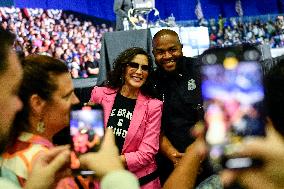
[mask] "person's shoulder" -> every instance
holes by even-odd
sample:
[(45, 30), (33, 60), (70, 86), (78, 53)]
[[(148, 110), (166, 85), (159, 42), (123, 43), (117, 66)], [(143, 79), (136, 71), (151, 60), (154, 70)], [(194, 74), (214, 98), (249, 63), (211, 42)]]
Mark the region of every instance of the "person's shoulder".
[(97, 91), (101, 91), (106, 90), (107, 87), (103, 86), (94, 86), (93, 90)]
[(187, 66), (194, 67), (199, 67), (200, 66), (199, 61), (197, 57), (183, 57), (183, 59)]
[(118, 91), (109, 87), (103, 86), (95, 86), (92, 91), (92, 93), (101, 93), (110, 94), (115, 93)]
[(153, 82), (156, 84), (158, 83), (156, 82), (161, 82), (164, 78), (165, 80), (165, 74), (161, 69), (161, 68), (156, 67), (152, 73), (151, 73), (150, 77), (151, 77)]
[(95, 86), (92, 91), (92, 94), (95, 94), (101, 96), (108, 95), (112, 95), (117, 93), (118, 91), (118, 89), (107, 86)]
[(85, 66), (91, 66), (92, 62), (90, 61), (86, 61), (85, 64)]
[(184, 59), (187, 61), (193, 62), (197, 60), (197, 58), (195, 57), (189, 57), (183, 56), (183, 60)]
[(149, 107), (153, 107), (151, 108), (158, 107), (162, 107), (163, 103), (162, 101), (156, 98), (149, 98), (149, 102), (148, 103)]
[(185, 69), (189, 71), (190, 73), (194, 73), (198, 75), (199, 75), (201, 64), (199, 63), (199, 59), (195, 57), (184, 57), (184, 62), (183, 60), (185, 68)]
[(99, 67), (99, 60), (96, 60), (92, 62), (94, 66), (95, 65), (97, 67)]
[(19, 189), (21, 188), (9, 180), (5, 178), (1, 177), (0, 178), (0, 184), (1, 188), (14, 189)]
[(86, 61), (85, 64), (85, 66), (90, 67), (98, 67), (99, 66), (99, 62), (97, 61)]
[(156, 98), (149, 98), (149, 103), (161, 104), (164, 103), (160, 100)]
[(160, 73), (160, 69), (157, 67), (155, 68), (154, 68), (153, 72), (151, 72), (152, 75), (150, 76), (154, 77), (158, 77), (156, 76)]

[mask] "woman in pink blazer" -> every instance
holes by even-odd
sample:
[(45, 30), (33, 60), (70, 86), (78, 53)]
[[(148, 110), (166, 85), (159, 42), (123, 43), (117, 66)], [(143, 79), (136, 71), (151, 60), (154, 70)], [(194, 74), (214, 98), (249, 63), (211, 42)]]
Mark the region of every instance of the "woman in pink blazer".
[(159, 148), (159, 139), (161, 122), (162, 108), (162, 101), (153, 98), (153, 89), (149, 76), (153, 70), (151, 57), (141, 48), (134, 47), (126, 50), (120, 54), (114, 62), (114, 67), (108, 76), (105, 87), (95, 87), (92, 92), (90, 102), (103, 104), (105, 116), (104, 118), (105, 126), (113, 129), (117, 145), (120, 151), (122, 161), (127, 169), (135, 174), (138, 178), (142, 189), (157, 189), (161, 188), (156, 166), (155, 157)]

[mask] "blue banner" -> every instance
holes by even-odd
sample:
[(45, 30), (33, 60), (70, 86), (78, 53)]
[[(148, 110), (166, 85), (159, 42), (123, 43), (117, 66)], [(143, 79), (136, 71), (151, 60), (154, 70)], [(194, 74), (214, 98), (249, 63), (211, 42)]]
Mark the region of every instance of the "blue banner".
[[(42, 8), (46, 9), (51, 8), (57, 8), (65, 10), (69, 10), (78, 12), (109, 20), (115, 20), (115, 16), (113, 12), (113, 0), (15, 0), (15, 6), (21, 8), (25, 7), (36, 8)], [(177, 20), (196, 20), (195, 9), (196, 5), (196, 1), (190, 0), (156, 0), (155, 4), (157, 9), (159, 10), (161, 19), (165, 19), (171, 15), (172, 12), (176, 19)], [(203, 13), (205, 18), (217, 18), (221, 12), (223, 17), (234, 17), (239, 16), (235, 10), (235, 4), (236, 0), (200, 0), (202, 7)], [(283, 5), (283, 0), (269, 0), (260, 2), (255, 0), (246, 0), (242, 1), (242, 5), (244, 16), (250, 16), (268, 14), (275, 14), (279, 13), (282, 9)], [(1, 0), (0, 4), (7, 3), (7, 5), (14, 1), (10, 0)]]
[(1, 0), (0, 3), (0, 7), (9, 7), (14, 5), (14, 1), (12, 0)]

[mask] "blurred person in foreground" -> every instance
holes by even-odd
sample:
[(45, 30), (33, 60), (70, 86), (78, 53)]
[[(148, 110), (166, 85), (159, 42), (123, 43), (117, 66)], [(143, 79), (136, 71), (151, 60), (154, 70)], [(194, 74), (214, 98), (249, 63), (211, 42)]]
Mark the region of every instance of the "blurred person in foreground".
[[(15, 38), (14, 35), (0, 28), (0, 106), (4, 108), (0, 112), (0, 153), (2, 153), (11, 139), (12, 123), (17, 112), (22, 108), (23, 104), (18, 95), (23, 75), (23, 71), (16, 54), (12, 49), (13, 42)], [(118, 155), (118, 151), (115, 146), (113, 137), (110, 131), (107, 131), (100, 151), (96, 153), (90, 153), (80, 157), (81, 165), (96, 171), (98, 177), (103, 178), (102, 183), (102, 188), (105, 189), (121, 188), (130, 188), (134, 189), (138, 188), (138, 181), (130, 172), (125, 171)], [(46, 189), (54, 187), (56, 177), (58, 172), (66, 167), (69, 163), (70, 152), (66, 146), (59, 147), (55, 147), (47, 152), (39, 154), (37, 159), (33, 161), (33, 167), (29, 175), (24, 188), (29, 189)], [(12, 174), (6, 175), (1, 170), (0, 184), (1, 188), (14, 189), (18, 189), (20, 188), (15, 182), (16, 175)], [(5, 169), (1, 163), (1, 169)], [(101, 163), (94, 163), (93, 159), (96, 162), (103, 162)]]
[(139, 178), (140, 185), (142, 189), (157, 189), (161, 188), (158, 176), (155, 158), (159, 148), (159, 140), (162, 111), (162, 103), (160, 100), (153, 98), (154, 94), (151, 77), (149, 77), (153, 69), (153, 65), (151, 58), (143, 48), (134, 47), (125, 50), (118, 56), (114, 62), (114, 69), (109, 74), (106, 82), (106, 86), (102, 87), (95, 87), (92, 92), (90, 102), (93, 103), (100, 103), (104, 109), (104, 115), (105, 127), (113, 128), (116, 139), (116, 144), (119, 150), (121, 159), (125, 167)]
[[(284, 164), (284, 126), (284, 119), (283, 115), (284, 109), (284, 88), (283, 84), (284, 80), (284, 62), (282, 59), (278, 64), (274, 65), (264, 77), (265, 90), (266, 106), (268, 114), (267, 132), (266, 137), (252, 137), (245, 141), (232, 155), (241, 157), (242, 156), (246, 156), (262, 160), (263, 164), (257, 167), (239, 170), (225, 170), (220, 172), (219, 175), (214, 175), (205, 180), (197, 187), (198, 189), (209, 188), (217, 189), (226, 187), (230, 188), (233, 183), (237, 183), (242, 187), (252, 189), (260, 189), (264, 188), (277, 189), (284, 188), (284, 169), (282, 165)], [(164, 189), (176, 188), (183, 189), (195, 188), (194, 187), (200, 164), (206, 155), (206, 147), (204, 139), (201, 135), (192, 145), (188, 147), (184, 156), (181, 160), (179, 165), (173, 172), (164, 185)]]
[[(0, 144), (1, 148), (0, 153), (2, 154), (5, 149), (13, 131), (12, 123), (14, 119), (15, 115), (23, 106), (23, 104), (20, 99), (18, 95), (19, 87), (23, 76), (23, 72), (16, 54), (12, 49), (12, 47), (15, 37), (14, 35), (0, 28), (0, 106), (3, 108), (0, 112)], [(55, 179), (55, 173), (59, 170), (69, 162), (65, 160), (68, 158), (69, 154), (68, 148), (64, 147), (58, 147), (46, 153), (45, 156), (40, 155), (37, 160), (34, 164), (35, 169), (32, 170), (32, 174), (30, 175), (27, 183), (26, 184), (25, 188), (30, 189), (46, 189), (51, 187)], [(13, 189), (19, 188), (13, 181), (8, 178), (1, 172), (0, 183), (1, 188), (6, 188)], [(1, 171), (3, 168), (3, 164), (1, 164)]]
[(258, 188), (266, 188), (277, 189), (284, 188), (284, 170), (283, 166), (284, 162), (284, 115), (283, 117), (284, 109), (284, 84), (283, 86), (284, 78), (284, 60), (282, 59), (270, 69), (264, 78), (266, 103), (269, 122), (268, 120), (267, 136), (264, 138), (253, 138), (244, 143), (244, 144), (235, 155), (242, 156), (248, 156), (259, 159), (263, 161), (263, 166), (256, 168), (246, 169), (238, 171), (225, 171), (224, 175), (229, 178), (232, 178), (238, 182), (243, 186), (247, 188), (257, 189)]
[(18, 177), (13, 178), (14, 182), (23, 187), (29, 175), (35, 160), (39, 154), (45, 152), (54, 147), (52, 143), (52, 137), (60, 130), (69, 125), (69, 116), (72, 106), (80, 102), (74, 93), (73, 83), (67, 67), (64, 63), (57, 59), (43, 55), (31, 55), (23, 59), (22, 63), (23, 69), (23, 77), (19, 92), (19, 96), (23, 104), (22, 110), (17, 113), (13, 125), (14, 138), (10, 145), (2, 155), (2, 173), (6, 174), (10, 171)]

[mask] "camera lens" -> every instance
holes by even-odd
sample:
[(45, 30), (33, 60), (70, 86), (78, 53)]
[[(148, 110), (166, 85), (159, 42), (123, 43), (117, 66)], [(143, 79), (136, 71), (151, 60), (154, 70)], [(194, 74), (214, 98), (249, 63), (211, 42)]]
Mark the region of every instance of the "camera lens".
[(214, 54), (209, 54), (205, 55), (202, 59), (202, 62), (206, 64), (215, 64), (217, 60), (217, 56)]

